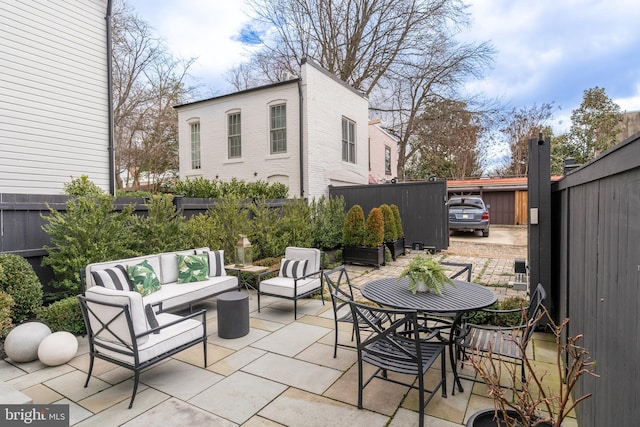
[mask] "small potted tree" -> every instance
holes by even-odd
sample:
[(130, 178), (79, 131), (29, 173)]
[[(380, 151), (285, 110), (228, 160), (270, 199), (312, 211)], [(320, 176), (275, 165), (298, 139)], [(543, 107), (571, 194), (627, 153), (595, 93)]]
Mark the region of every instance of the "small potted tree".
[(395, 246), (401, 246), (403, 253), (406, 246), (406, 242), (405, 240), (404, 233), (402, 225), (402, 221), (399, 210), (398, 206), (393, 203), (390, 207), (392, 211), (395, 220), (397, 240), (400, 241)]
[[(395, 261), (398, 256), (405, 254), (405, 240), (402, 234), (402, 226), (398, 222), (400, 218), (398, 209), (396, 205), (388, 205), (384, 204), (380, 206), (380, 208), (383, 214), (384, 222), (384, 242), (391, 253), (392, 259)], [(391, 207), (395, 207), (395, 213), (393, 208)]]
[(372, 208), (365, 223), (363, 219), (364, 215), (362, 208), (358, 205), (354, 205), (348, 212), (345, 218), (345, 224), (343, 230), (343, 263), (349, 263), (371, 265), (378, 267), (385, 264), (383, 238), (384, 240), (384, 227), (382, 214), (379, 208)]
[[(472, 353), (469, 359), (475, 370), (488, 387), (488, 394), (493, 400), (495, 408), (478, 411), (469, 418), (466, 427), (559, 427), (568, 414), (581, 402), (591, 396), (591, 392), (571, 399), (571, 392), (582, 375), (598, 376), (595, 372), (595, 363), (591, 361), (588, 351), (578, 343), (584, 335), (567, 336), (565, 344), (562, 337), (569, 322), (568, 317), (556, 325), (545, 308), (539, 316), (546, 318), (547, 325), (555, 337), (555, 368), (560, 379), (558, 383), (551, 381), (544, 381), (548, 373), (535, 368), (526, 350), (526, 343), (519, 340), (512, 341), (522, 353), (525, 372), (525, 384), (518, 384), (515, 379), (521, 377), (513, 364), (504, 362), (490, 353), (488, 358)], [(526, 310), (521, 306), (522, 316), (526, 321)], [(509, 375), (502, 375), (505, 369)], [(505, 386), (504, 381), (509, 381)]]

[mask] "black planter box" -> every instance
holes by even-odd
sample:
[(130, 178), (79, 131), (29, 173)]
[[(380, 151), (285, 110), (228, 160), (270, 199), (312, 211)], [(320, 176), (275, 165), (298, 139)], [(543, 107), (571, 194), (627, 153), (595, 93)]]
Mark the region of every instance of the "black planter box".
[(397, 256), (404, 255), (405, 253), (405, 239), (406, 238), (402, 237), (392, 242), (385, 242), (386, 247), (388, 247), (391, 253), (392, 258), (395, 262)]
[(378, 268), (382, 265), (385, 265), (385, 245), (381, 245), (376, 248), (362, 247), (353, 247), (347, 246), (343, 247), (343, 251), (342, 256), (344, 265), (347, 263), (356, 264), (372, 265)]

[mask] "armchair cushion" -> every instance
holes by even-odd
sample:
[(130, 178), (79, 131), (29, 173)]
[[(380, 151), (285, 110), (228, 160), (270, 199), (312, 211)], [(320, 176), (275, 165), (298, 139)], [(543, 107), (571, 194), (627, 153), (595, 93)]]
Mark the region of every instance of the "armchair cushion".
[[(120, 306), (128, 305), (133, 328), (134, 336), (148, 331), (148, 325), (141, 294), (134, 291), (121, 291), (97, 286), (93, 286), (86, 291), (87, 304), (89, 309), (89, 321), (97, 339), (122, 345), (123, 342), (131, 346), (133, 339), (130, 332), (127, 320), (124, 315), (117, 315), (123, 311)], [(144, 336), (137, 339), (138, 346), (148, 342), (149, 336)], [(100, 303), (115, 304), (119, 307), (104, 305)], [(108, 323), (108, 328), (102, 326)]]
[(315, 289), (319, 289), (321, 284), (320, 278), (297, 279), (297, 289), (295, 286), (296, 279), (293, 278), (277, 276), (260, 282), (260, 292), (291, 298), (307, 293)]
[(116, 266), (102, 270), (95, 270), (91, 272), (96, 285), (115, 290), (124, 290), (129, 291), (133, 290), (131, 281), (124, 266), (120, 265), (116, 265)]
[(188, 283), (206, 280), (209, 275), (209, 262), (207, 254), (193, 254), (191, 255), (178, 255), (178, 283)]
[(148, 295), (160, 289), (161, 285), (160, 281), (154, 269), (148, 261), (145, 260), (139, 263), (127, 266), (127, 272), (132, 283), (133, 289), (138, 292), (143, 296)]
[[(160, 330), (160, 333), (146, 336), (147, 339), (144, 344), (139, 344), (138, 349), (139, 363), (145, 362), (176, 348), (203, 337), (204, 328), (200, 321), (193, 319), (185, 319), (180, 316), (168, 313), (160, 313), (155, 315), (161, 327), (171, 322), (183, 320), (175, 324)], [(135, 361), (131, 355), (123, 354), (113, 351), (108, 348), (101, 348), (100, 352), (121, 361), (134, 365)]]
[(281, 266), (279, 274), (281, 277), (296, 278), (303, 277), (308, 273), (306, 273), (308, 262), (308, 260), (291, 260), (284, 258), (281, 261)]

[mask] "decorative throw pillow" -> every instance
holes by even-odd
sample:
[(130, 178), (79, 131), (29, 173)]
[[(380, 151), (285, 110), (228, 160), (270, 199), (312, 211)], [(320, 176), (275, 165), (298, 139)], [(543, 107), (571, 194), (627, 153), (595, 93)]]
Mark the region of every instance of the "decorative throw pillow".
[(91, 272), (93, 278), (96, 285), (115, 290), (128, 291), (132, 291), (132, 284), (125, 268), (121, 265), (117, 265), (114, 267), (101, 270), (95, 270)]
[(224, 250), (218, 250), (216, 251), (208, 251), (209, 269), (209, 277), (221, 276), (225, 276), (226, 272), (224, 268)]
[[(145, 307), (145, 313), (150, 330), (159, 326), (159, 322), (158, 322), (154, 312), (153, 307), (149, 304), (148, 303)], [(154, 334), (156, 334), (160, 333), (160, 331), (155, 331)]]
[(160, 289), (161, 285), (156, 273), (147, 260), (145, 260), (137, 264), (127, 266), (127, 272), (133, 286), (133, 290), (139, 292), (143, 297), (152, 293)]
[(178, 255), (178, 283), (186, 283), (206, 280), (209, 275), (209, 267), (207, 254), (199, 254), (195, 255)]
[(284, 277), (297, 278), (305, 276), (307, 267), (308, 260), (301, 260), (303, 261), (295, 260), (291, 260), (284, 258), (281, 261), (280, 277)]

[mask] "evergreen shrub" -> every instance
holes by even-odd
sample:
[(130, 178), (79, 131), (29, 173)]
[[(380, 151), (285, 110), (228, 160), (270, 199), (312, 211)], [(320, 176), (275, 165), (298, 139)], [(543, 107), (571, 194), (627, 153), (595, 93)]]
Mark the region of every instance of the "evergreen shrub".
[(39, 309), (37, 315), (40, 320), (50, 328), (52, 332), (63, 331), (69, 332), (75, 334), (81, 334), (85, 332), (85, 327), (79, 301), (76, 296), (69, 296)]
[(372, 208), (367, 217), (365, 225), (365, 233), (363, 242), (365, 247), (376, 247), (382, 244), (384, 239), (384, 225), (383, 216), (380, 208)]
[(345, 217), (343, 228), (343, 246), (362, 246), (363, 243), (365, 227), (364, 212), (361, 206), (356, 204), (350, 208)]
[(22, 323), (35, 313), (42, 304), (43, 293), (41, 284), (35, 272), (32, 267), (26, 259), (20, 256), (12, 254), (0, 253), (0, 265), (3, 273), (0, 276), (0, 290), (10, 296), (13, 300), (14, 304), (11, 313), (11, 317), (16, 324)]

